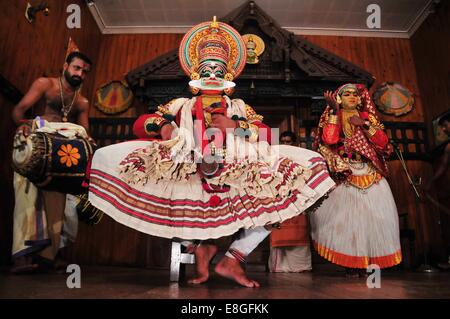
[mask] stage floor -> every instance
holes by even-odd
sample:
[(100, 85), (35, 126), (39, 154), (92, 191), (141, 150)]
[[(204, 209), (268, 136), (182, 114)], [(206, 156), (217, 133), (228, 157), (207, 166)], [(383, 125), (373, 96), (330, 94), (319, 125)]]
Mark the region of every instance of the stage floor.
[[(81, 266), (81, 274), (80, 278), (81, 288), (68, 288), (67, 283), (70, 273), (51, 273), (27, 275), (12, 275), (5, 269), (0, 272), (0, 298), (28, 299), (79, 298), (95, 299), (99, 298), (168, 299), (349, 299), (380, 299), (385, 298), (392, 299), (429, 298), (450, 299), (450, 272), (426, 273), (417, 273), (398, 270), (381, 272), (380, 288), (368, 288), (366, 284), (366, 278), (346, 278), (341, 270), (316, 270), (311, 273), (269, 273), (262, 271), (249, 271), (250, 278), (260, 281), (261, 288), (244, 288), (231, 281), (213, 274), (206, 284), (195, 286), (187, 284), (184, 279), (178, 283), (169, 283), (169, 270), (114, 267), (86, 266)], [(193, 273), (193, 269), (190, 264), (186, 269), (187, 277)]]

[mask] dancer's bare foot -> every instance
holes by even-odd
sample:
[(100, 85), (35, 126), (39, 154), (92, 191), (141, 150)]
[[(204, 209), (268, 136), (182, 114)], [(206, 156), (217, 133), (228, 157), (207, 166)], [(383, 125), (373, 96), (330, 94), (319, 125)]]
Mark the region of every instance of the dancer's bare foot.
[(255, 281), (248, 278), (247, 277), (238, 260), (231, 258), (227, 256), (223, 256), (225, 257), (216, 265), (215, 270), (218, 274), (222, 276), (235, 281), (241, 285), (245, 287), (254, 288), (260, 287), (259, 282)]
[(194, 250), (196, 269), (197, 277), (188, 280), (188, 283), (193, 284), (200, 284), (206, 282), (209, 278), (209, 265), (212, 259), (217, 252), (217, 246), (208, 244), (201, 244)]

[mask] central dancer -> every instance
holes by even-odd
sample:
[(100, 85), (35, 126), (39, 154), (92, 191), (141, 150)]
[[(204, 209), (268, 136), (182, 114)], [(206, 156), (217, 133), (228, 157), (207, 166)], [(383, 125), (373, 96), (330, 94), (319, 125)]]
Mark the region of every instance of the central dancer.
[(215, 266), (215, 272), (246, 287), (259, 287), (259, 283), (247, 277), (242, 265), (246, 258), (270, 233), (271, 226), (303, 213), (334, 187), (335, 183), (329, 176), (323, 157), (314, 151), (286, 145), (270, 145), (271, 130), (262, 123), (263, 118), (240, 99), (230, 99), (227, 95), (231, 95), (236, 84), (232, 82), (242, 71), (246, 61), (246, 46), (240, 34), (227, 24), (212, 20), (195, 26), (183, 37), (179, 50), (179, 59), (182, 68), (191, 79), (189, 85), (194, 97), (190, 98), (179, 98), (159, 107), (157, 113), (140, 116), (133, 125), (133, 132), (141, 139), (100, 148), (94, 155), (90, 173), (89, 201), (119, 222), (142, 232), (159, 237), (183, 239), (186, 246), (195, 254), (197, 275), (189, 283), (198, 284), (207, 281), (209, 277), (209, 265), (218, 248), (210, 241), (205, 241), (235, 234), (236, 238), (224, 256)]

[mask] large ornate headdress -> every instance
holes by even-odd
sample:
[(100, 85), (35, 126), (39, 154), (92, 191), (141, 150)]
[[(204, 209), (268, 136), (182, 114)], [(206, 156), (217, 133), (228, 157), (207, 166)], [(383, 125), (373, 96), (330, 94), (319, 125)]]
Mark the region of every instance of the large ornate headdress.
[(232, 81), (239, 76), (243, 69), (246, 62), (246, 46), (240, 34), (233, 28), (227, 24), (217, 21), (215, 16), (213, 21), (200, 23), (189, 30), (182, 39), (179, 49), (179, 58), (181, 66), (184, 71), (191, 79), (189, 84), (194, 94), (201, 90), (214, 90), (225, 91), (228, 95), (236, 84)]

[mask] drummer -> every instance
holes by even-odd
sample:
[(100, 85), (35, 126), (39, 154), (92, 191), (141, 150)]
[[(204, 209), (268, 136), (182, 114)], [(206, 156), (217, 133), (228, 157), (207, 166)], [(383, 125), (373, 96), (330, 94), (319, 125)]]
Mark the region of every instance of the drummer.
[[(26, 273), (34, 271), (42, 266), (49, 269), (55, 269), (61, 264), (57, 256), (60, 245), (62, 228), (64, 221), (64, 212), (66, 201), (66, 194), (53, 191), (45, 191), (37, 188), (24, 177), (15, 172), (14, 177), (14, 184), (16, 201), (14, 213), (13, 247), (12, 252), (13, 262), (12, 273)], [(87, 98), (80, 94), (81, 86), (92, 66), (91, 60), (83, 53), (75, 51), (68, 55), (63, 66), (63, 74), (59, 77), (41, 77), (35, 80), (28, 91), (12, 111), (12, 118), (18, 127), (16, 133), (27, 137), (31, 132), (31, 120), (24, 119), (26, 111), (30, 108), (43, 110), (39, 115), (41, 119), (51, 122), (71, 122), (82, 126), (88, 131), (88, 118), (89, 104)]]

